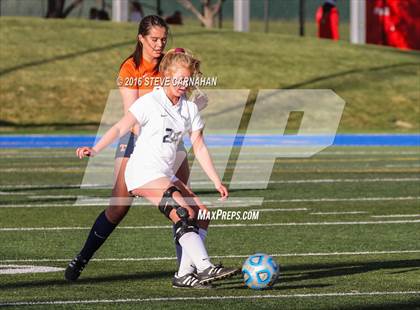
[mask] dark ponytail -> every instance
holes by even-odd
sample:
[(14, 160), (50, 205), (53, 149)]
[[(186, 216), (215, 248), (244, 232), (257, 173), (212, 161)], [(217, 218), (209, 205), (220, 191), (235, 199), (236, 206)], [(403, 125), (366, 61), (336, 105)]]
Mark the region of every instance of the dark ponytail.
[(143, 48), (142, 44), (138, 38), (139, 35), (145, 36), (149, 34), (152, 27), (156, 26), (165, 28), (166, 32), (168, 32), (169, 28), (167, 24), (160, 16), (154, 15), (148, 15), (141, 20), (139, 24), (138, 31), (136, 39), (137, 43), (136, 44), (135, 51), (129, 56), (124, 60), (120, 67), (121, 68), (122, 66), (128, 59), (133, 58), (133, 59), (137, 69), (140, 65), (142, 57), (142, 48)]

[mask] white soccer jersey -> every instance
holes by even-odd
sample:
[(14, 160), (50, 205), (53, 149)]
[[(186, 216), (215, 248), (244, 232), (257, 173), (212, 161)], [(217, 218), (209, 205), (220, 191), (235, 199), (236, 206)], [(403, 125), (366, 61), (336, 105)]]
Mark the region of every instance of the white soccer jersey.
[(172, 178), (175, 174), (173, 170), (175, 162), (177, 147), (185, 134), (202, 129), (204, 124), (198, 112), (197, 106), (192, 102), (186, 100), (184, 96), (181, 97), (177, 105), (173, 105), (164, 92), (163, 88), (158, 88), (136, 100), (129, 109), (139, 122), (141, 130), (133, 152), (128, 161), (125, 173), (125, 179), (128, 191), (138, 188), (151, 181), (161, 177), (165, 177)]

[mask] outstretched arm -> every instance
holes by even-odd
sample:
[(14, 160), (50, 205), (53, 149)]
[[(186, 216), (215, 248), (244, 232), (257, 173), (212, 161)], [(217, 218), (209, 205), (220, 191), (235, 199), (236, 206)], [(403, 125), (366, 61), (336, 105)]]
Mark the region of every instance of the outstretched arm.
[(202, 168), (209, 178), (214, 184), (215, 188), (219, 191), (222, 199), (226, 199), (228, 196), (228, 192), (227, 188), (223, 185), (217, 172), (215, 169), (213, 162), (207, 147), (205, 143), (202, 130), (192, 132), (190, 136), (194, 153)]
[[(140, 97), (139, 90), (125, 87), (121, 87), (119, 88), (122, 99), (124, 114), (127, 114), (132, 104)], [(139, 133), (139, 128), (138, 124), (135, 124), (132, 129), (132, 132), (136, 134), (137, 136)]]
[(195, 103), (198, 109), (198, 111), (200, 111), (207, 107), (208, 103), (208, 98), (207, 94), (206, 94), (197, 87), (196, 88), (196, 89), (192, 96), (189, 100), (190, 100)]
[(98, 142), (93, 148), (87, 147), (81, 147), (76, 149), (76, 155), (80, 158), (87, 156), (94, 156), (110, 144), (117, 138), (122, 136), (128, 132), (131, 128), (131, 127), (137, 123), (137, 120), (131, 112), (127, 112), (125, 116), (106, 132), (102, 138)]

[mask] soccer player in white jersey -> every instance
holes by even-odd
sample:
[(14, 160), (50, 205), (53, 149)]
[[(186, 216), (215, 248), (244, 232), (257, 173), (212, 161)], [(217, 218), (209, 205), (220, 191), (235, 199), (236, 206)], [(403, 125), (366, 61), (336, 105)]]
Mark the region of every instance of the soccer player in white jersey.
[(197, 220), (198, 210), (208, 211), (195, 194), (183, 183), (175, 177), (174, 168), (178, 144), (184, 135), (189, 134), (195, 156), (223, 199), (228, 198), (228, 190), (222, 183), (215, 169), (203, 137), (204, 124), (198, 112), (198, 108), (193, 102), (187, 101), (185, 95), (189, 86), (179, 81), (185, 81), (199, 73), (200, 62), (183, 49), (178, 48), (170, 51), (165, 55), (160, 64), (160, 71), (163, 75), (163, 86), (140, 98), (131, 106), (128, 113), (106, 133), (94, 147), (83, 147), (76, 149), (77, 157), (93, 156), (109, 145), (115, 140), (129, 131), (132, 126), (139, 124), (141, 131), (133, 153), (129, 159), (125, 173), (125, 180), (129, 191), (132, 195), (144, 197), (159, 208), (161, 212), (175, 224), (175, 238), (182, 248), (182, 255), (178, 270), (172, 281), (174, 287), (193, 288), (210, 288), (212, 281), (229, 277), (239, 272), (238, 268), (228, 268), (221, 265), (212, 265), (204, 245), (204, 240), (207, 234), (209, 220)]

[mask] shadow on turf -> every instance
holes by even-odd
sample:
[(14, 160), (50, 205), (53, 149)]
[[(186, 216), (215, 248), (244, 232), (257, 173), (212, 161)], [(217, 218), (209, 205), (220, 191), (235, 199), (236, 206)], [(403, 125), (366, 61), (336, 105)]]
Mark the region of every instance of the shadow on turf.
[[(131, 39), (127, 41), (123, 41), (93, 48), (82, 51), (75, 52), (43, 59), (35, 61), (24, 63), (4, 69), (0, 71), (0, 76), (2, 76), (13, 72), (19, 70), (46, 64), (57, 61), (65, 60), (82, 56), (89, 54), (107, 51), (111, 49), (118, 48), (135, 44), (135, 42)], [(206, 35), (213, 34), (219, 34), (215, 31), (202, 30), (204, 31), (194, 31), (182, 33), (174, 34), (174, 37), (179, 37), (204, 34)]]
[[(264, 291), (268, 291), (291, 290), (295, 289), (314, 288), (322, 288), (327, 287), (332, 285), (330, 284), (319, 284), (297, 285), (285, 285), (280, 278), (279, 283), (275, 284), (272, 288)], [(214, 282), (213, 285), (215, 288), (220, 290), (227, 289), (248, 289), (244, 284), (242, 278), (238, 279), (226, 280), (219, 282)]]
[(283, 269), (285, 273), (282, 277), (282, 282), (289, 282), (325, 278), (364, 273), (373, 271), (402, 268), (411, 268), (405, 272), (414, 271), (418, 271), (420, 268), (420, 260), (411, 260), (383, 261), (371, 262), (355, 262), (349, 263), (325, 264), (286, 265)]
[(83, 285), (88, 284), (90, 285), (95, 284), (99, 284), (108, 282), (129, 281), (131, 280), (138, 281), (150, 279), (159, 279), (164, 278), (170, 280), (173, 276), (173, 271), (161, 271), (159, 272), (149, 272), (130, 274), (122, 274), (106, 276), (88, 277), (83, 277), (75, 282), (70, 283), (63, 279), (40, 280), (36, 281), (28, 281), (12, 283), (4, 284), (0, 284), (0, 290), (14, 289), (25, 288), (34, 288), (54, 286), (66, 286)]
[(390, 309), (407, 310), (420, 309), (417, 307), (420, 307), (420, 302), (412, 301), (414, 302), (389, 302), (382, 304), (369, 304), (361, 305), (360, 303), (356, 305), (350, 306), (340, 305), (340, 310), (379, 310)]
[(419, 268), (412, 268), (414, 269), (409, 269), (400, 271), (390, 272), (390, 274), (399, 274), (411, 272), (415, 271), (419, 271)]
[(420, 65), (418, 62), (404, 62), (402, 63), (394, 64), (376, 67), (362, 68), (353, 69), (339, 72), (328, 75), (323, 76), (319, 76), (315, 78), (303, 81), (302, 82), (282, 87), (284, 89), (293, 89), (298, 88), (305, 87), (311, 84), (328, 80), (336, 78), (353, 74), (364, 73), (379, 71), (404, 67), (412, 67)]

